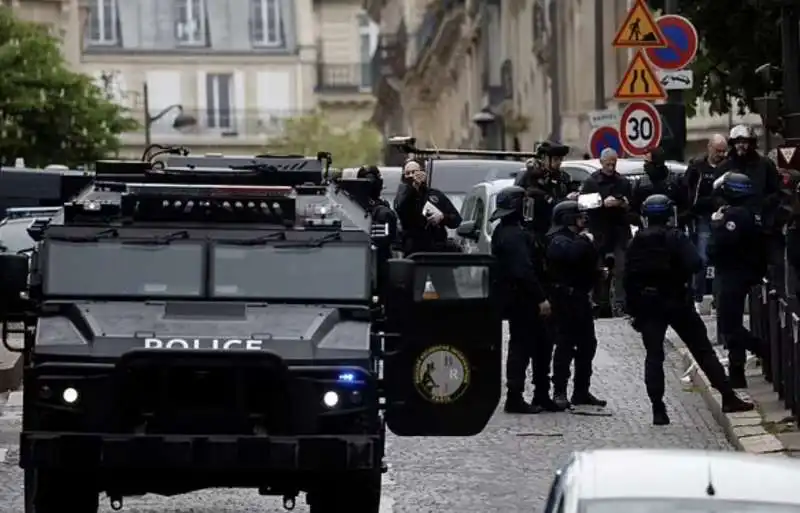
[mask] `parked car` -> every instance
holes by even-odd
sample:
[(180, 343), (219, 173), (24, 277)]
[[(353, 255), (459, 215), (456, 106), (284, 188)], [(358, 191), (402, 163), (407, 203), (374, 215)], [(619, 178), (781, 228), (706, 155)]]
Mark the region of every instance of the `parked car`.
[(688, 450), (608, 449), (574, 454), (566, 465), (558, 471), (553, 481), (544, 513), (650, 513), (654, 512), (687, 513), (800, 513), (800, 496), (797, 492), (797, 483), (800, 478), (800, 464), (795, 459), (778, 456), (767, 456), (735, 452)]

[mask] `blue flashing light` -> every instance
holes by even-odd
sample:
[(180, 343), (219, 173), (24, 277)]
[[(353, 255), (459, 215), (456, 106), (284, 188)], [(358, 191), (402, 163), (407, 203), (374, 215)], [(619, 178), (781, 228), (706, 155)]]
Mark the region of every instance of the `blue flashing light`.
[(338, 376), (338, 381), (341, 383), (353, 383), (357, 382), (355, 373), (351, 372), (343, 372), (345, 373), (340, 373)]

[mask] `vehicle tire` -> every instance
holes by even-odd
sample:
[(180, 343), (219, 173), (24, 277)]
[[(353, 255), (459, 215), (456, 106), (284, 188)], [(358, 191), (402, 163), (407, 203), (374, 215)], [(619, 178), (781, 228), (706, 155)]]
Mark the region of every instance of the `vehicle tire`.
[(378, 470), (373, 472), (355, 474), (344, 479), (337, 480), (321, 489), (314, 491), (310, 497), (310, 513), (339, 513), (343, 512), (354, 513), (378, 513), (380, 508), (382, 472)]
[(25, 489), (25, 513), (60, 513), (68, 510), (72, 513), (97, 513), (99, 506), (99, 492), (95, 485), (96, 481), (85, 473), (50, 470), (41, 470), (26, 469), (24, 481)]

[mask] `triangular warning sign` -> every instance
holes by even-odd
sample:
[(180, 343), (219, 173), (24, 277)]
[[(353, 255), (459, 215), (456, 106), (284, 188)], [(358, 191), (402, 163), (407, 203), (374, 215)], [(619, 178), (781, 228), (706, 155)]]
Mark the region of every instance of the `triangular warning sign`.
[(784, 158), (787, 168), (791, 163), (797, 148), (795, 147), (780, 147), (779, 149), (781, 156)]
[(614, 96), (616, 100), (623, 101), (646, 100), (661, 100), (667, 97), (666, 93), (658, 78), (644, 55), (643, 51), (639, 50), (631, 61), (625, 74), (619, 84)]
[(635, 0), (634, 4), (629, 11), (616, 36), (611, 45), (616, 48), (664, 48), (668, 46), (665, 36), (657, 24), (646, 4), (644, 0)]

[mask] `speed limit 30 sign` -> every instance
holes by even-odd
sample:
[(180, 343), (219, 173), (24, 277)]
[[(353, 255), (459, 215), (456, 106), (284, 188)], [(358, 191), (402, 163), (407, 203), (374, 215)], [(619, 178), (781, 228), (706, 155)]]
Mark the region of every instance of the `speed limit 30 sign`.
[(642, 156), (658, 146), (661, 142), (662, 132), (661, 119), (657, 110), (653, 104), (646, 102), (633, 102), (626, 107), (620, 118), (620, 126), (619, 130), (621, 143), (625, 152), (632, 156)]

